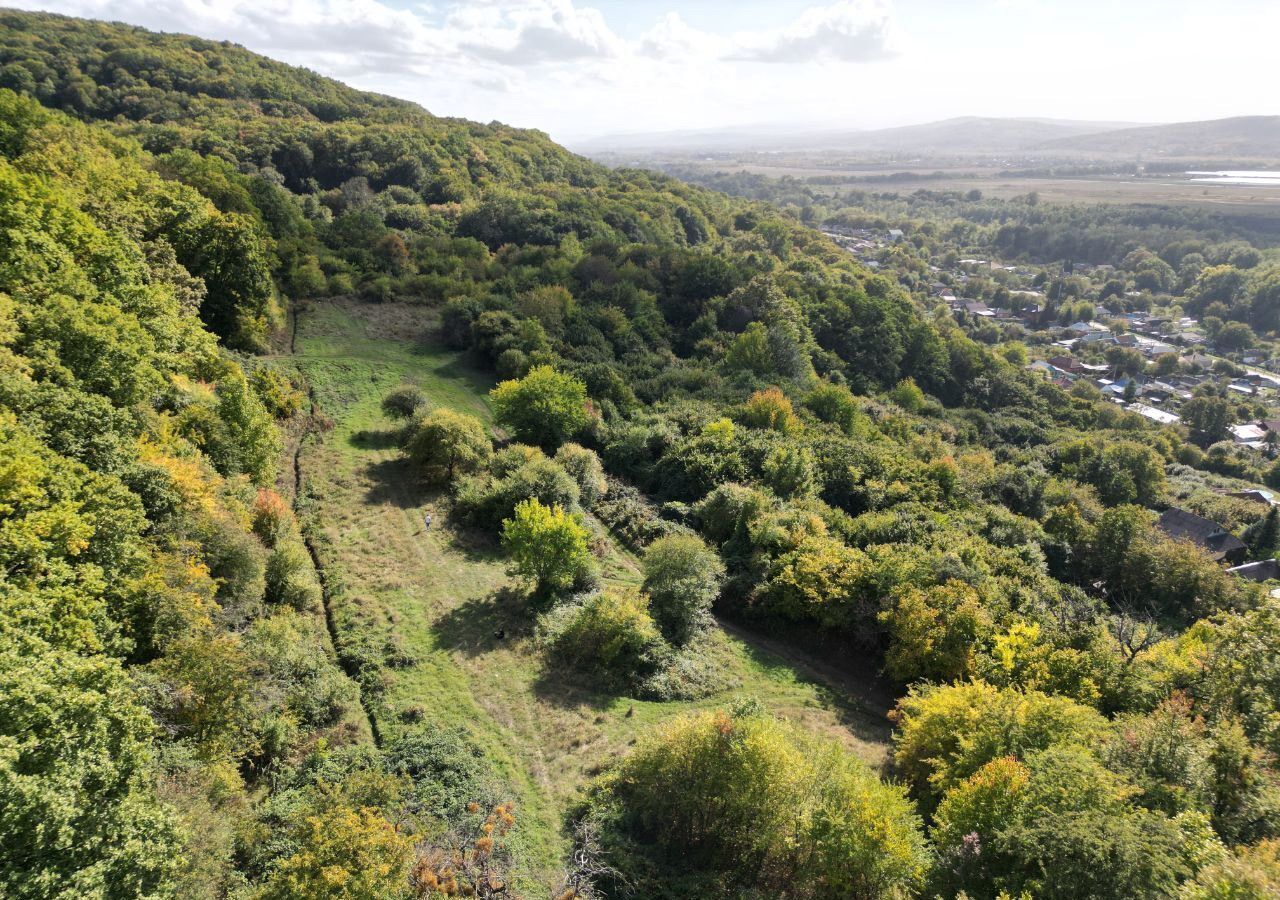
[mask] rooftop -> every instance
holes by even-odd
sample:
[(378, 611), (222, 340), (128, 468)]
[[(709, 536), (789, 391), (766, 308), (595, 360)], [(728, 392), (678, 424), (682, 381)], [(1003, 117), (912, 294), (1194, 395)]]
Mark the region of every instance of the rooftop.
[(1217, 560), (1242, 556), (1247, 549), (1244, 543), (1229, 533), (1218, 523), (1176, 507), (1172, 507), (1161, 513), (1157, 525), (1166, 535), (1176, 540), (1188, 540), (1202, 547)]

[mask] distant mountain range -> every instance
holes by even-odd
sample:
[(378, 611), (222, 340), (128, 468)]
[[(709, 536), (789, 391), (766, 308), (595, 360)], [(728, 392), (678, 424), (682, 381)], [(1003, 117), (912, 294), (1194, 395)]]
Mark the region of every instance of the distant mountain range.
[(884, 154), (952, 155), (969, 156), (1017, 153), (1211, 157), (1274, 157), (1280, 162), (1280, 116), (1258, 116), (1161, 125), (1032, 118), (959, 117), (925, 124), (870, 130), (802, 130), (759, 126), (606, 136), (573, 142), (572, 149), (585, 154), (653, 152), (839, 151)]
[(1045, 143), (1044, 149), (1084, 152), (1136, 155), (1263, 157), (1271, 157), (1280, 162), (1280, 116), (1249, 116), (1204, 121), (1129, 128), (1063, 138)]
[(1055, 140), (1131, 128), (1134, 123), (1096, 122), (1034, 118), (959, 117), (936, 122), (874, 130), (770, 128), (764, 125), (733, 128), (616, 135), (587, 139), (571, 144), (572, 149), (585, 153), (617, 151), (658, 150), (716, 151), (733, 150), (862, 150), (874, 152), (994, 152), (1024, 149)]

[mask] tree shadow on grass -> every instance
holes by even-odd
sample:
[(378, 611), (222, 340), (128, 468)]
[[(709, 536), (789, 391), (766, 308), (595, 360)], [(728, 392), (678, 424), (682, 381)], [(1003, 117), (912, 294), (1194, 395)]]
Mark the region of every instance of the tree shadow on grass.
[(418, 507), (436, 500), (444, 494), (440, 488), (423, 483), (407, 459), (398, 457), (369, 463), (364, 469), (372, 483), (365, 496), (366, 503), (378, 505), (389, 503), (403, 509)]
[[(479, 368), (463, 354), (455, 355), (432, 366), (430, 370), (436, 377), (465, 384), (468, 389), (479, 396), (484, 396), (493, 387), (494, 379)], [(441, 351), (438, 345), (425, 344), (414, 347), (413, 354), (419, 356), (436, 355)]]
[(478, 563), (500, 561), (503, 557), (500, 543), (496, 537), (480, 529), (468, 525), (451, 515), (451, 533), (450, 548), (465, 557), (468, 562)]
[(625, 689), (612, 689), (591, 675), (562, 667), (549, 660), (544, 660), (538, 675), (532, 686), (535, 695), (540, 701), (559, 708), (570, 710), (588, 709), (596, 713), (608, 711), (620, 700), (626, 700), (630, 696)]
[(520, 591), (507, 586), (481, 597), (467, 599), (442, 614), (433, 624), (439, 645), (443, 648), (460, 652), (470, 656), (478, 656), (496, 649), (506, 643), (530, 637), (532, 630), (533, 613), (529, 610), (527, 597)]
[[(812, 687), (824, 704), (835, 713), (840, 724), (861, 741), (877, 744), (887, 744), (892, 734), (888, 716), (892, 703), (885, 694), (887, 685), (879, 676), (870, 657), (856, 659), (850, 655), (845, 658), (825, 661), (823, 665), (803, 659), (803, 651), (797, 650), (784, 656), (770, 647), (761, 645), (765, 639), (739, 624), (731, 632), (742, 643), (744, 650), (755, 665), (767, 672), (791, 673), (798, 681)], [(852, 648), (845, 646), (839, 652), (845, 654), (857, 654)]]
[(391, 429), (373, 429), (356, 431), (349, 435), (348, 440), (349, 445), (358, 449), (375, 450), (391, 449), (400, 446), (402, 439), (402, 430), (397, 428)]

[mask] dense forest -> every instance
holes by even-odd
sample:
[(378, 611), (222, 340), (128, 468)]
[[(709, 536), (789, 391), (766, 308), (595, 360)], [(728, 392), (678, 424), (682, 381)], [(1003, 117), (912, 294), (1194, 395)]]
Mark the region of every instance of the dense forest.
[[(567, 153), (540, 133), (445, 119), (219, 43), (46, 15), (0, 12), (0, 894), (13, 898), (780, 897), (1267, 898), (1280, 888), (1280, 602), (1155, 525), (1168, 504), (1228, 510), (1255, 560), (1280, 551), (1278, 513), (1223, 494), (1248, 485), (1214, 472), (1187, 434), (1049, 383), (920, 306), (894, 270), (873, 273), (795, 215), (647, 171), (607, 169)], [(326, 303), (408, 307), (421, 329), (500, 382), (487, 396), (492, 426), (406, 384), (381, 402), (416, 478), (445, 490), (448, 526), (510, 563), (516, 610), (548, 665), (576, 673), (603, 694), (671, 707), (626, 753), (585, 780), (559, 829), (568, 847), (555, 884), (528, 878), (517, 789), (479, 733), (441, 725), (429, 707), (390, 716), (386, 687), (420, 650), (342, 610), (343, 572), (327, 565), (334, 530), (295, 481), (290, 447), (329, 439), (316, 388), (290, 360), (291, 329)], [(746, 694), (722, 702), (714, 644), (722, 620), (865, 661), (894, 689), (893, 740), (881, 768)], [(636, 584), (617, 584), (600, 565), (607, 544), (637, 560)]]

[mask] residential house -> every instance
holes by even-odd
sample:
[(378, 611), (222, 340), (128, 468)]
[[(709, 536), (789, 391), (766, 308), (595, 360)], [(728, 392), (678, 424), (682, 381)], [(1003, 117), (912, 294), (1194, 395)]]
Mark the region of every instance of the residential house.
[(1054, 365), (1050, 361), (1038, 360), (1029, 364), (1028, 368), (1032, 370), (1043, 372), (1051, 381), (1061, 378), (1069, 378), (1068, 373)]
[(1248, 500), (1269, 506), (1276, 505), (1275, 495), (1271, 492), (1260, 488), (1251, 488), (1242, 490), (1227, 492), (1227, 496)]
[[(1235, 575), (1240, 578), (1259, 583), (1280, 580), (1280, 563), (1273, 559), (1266, 559), (1234, 566), (1227, 569), (1228, 573)], [(1269, 591), (1272, 598), (1280, 596), (1280, 587)]]
[(1161, 513), (1157, 525), (1171, 539), (1189, 541), (1204, 549), (1215, 560), (1236, 564), (1243, 562), (1248, 552), (1247, 546), (1218, 523), (1176, 507), (1172, 507)]
[(1175, 352), (1176, 348), (1172, 345), (1162, 341), (1143, 336), (1136, 336), (1136, 343), (1137, 349), (1150, 359), (1167, 353)]
[(1255, 424), (1248, 423), (1230, 426), (1229, 430), (1235, 443), (1256, 448), (1263, 445), (1266, 434), (1264, 429)]
[(1082, 335), (1093, 333), (1103, 333), (1110, 334), (1110, 329), (1104, 324), (1094, 321), (1086, 322), (1082, 321), (1078, 321), (1066, 327), (1066, 330)]
[(1134, 412), (1162, 425), (1172, 425), (1177, 424), (1181, 421), (1179, 416), (1153, 407), (1145, 404), (1137, 403), (1132, 403), (1127, 408), (1129, 411)]
[(1100, 332), (1097, 331), (1084, 334), (1078, 339), (1079, 343), (1087, 345), (1100, 344), (1112, 344), (1116, 342), (1116, 338), (1108, 331)]

